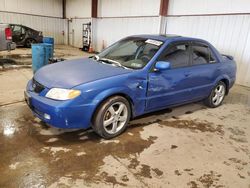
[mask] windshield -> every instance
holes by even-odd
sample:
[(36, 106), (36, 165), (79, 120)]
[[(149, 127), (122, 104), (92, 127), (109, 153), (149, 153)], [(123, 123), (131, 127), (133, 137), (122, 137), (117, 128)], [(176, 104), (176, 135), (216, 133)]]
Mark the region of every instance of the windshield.
[(151, 59), (159, 49), (163, 42), (161, 41), (149, 39), (139, 38), (127, 38), (116, 43), (106, 49), (95, 57), (97, 61), (98, 60), (105, 62), (103, 63), (108, 63), (112, 64), (126, 68), (135, 69), (140, 69), (144, 67)]

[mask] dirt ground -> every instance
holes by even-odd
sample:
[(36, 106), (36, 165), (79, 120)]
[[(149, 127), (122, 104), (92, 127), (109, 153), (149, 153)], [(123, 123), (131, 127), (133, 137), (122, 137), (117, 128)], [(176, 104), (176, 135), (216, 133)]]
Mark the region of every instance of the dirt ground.
[(250, 186), (250, 88), (235, 85), (226, 98), (223, 105), (215, 109), (206, 108), (202, 102), (194, 103), (145, 115), (132, 121), (126, 131), (118, 137), (111, 140), (104, 140), (97, 136), (91, 129), (85, 130), (67, 130), (57, 129), (44, 124), (39, 119), (35, 118), (23, 100), (23, 91), (27, 82), (32, 76), (32, 72), (29, 68), (16, 70), (0, 71), (0, 78), (1, 82), (0, 88), (0, 187), (107, 187), (188, 187), (192, 188), (201, 187), (218, 187), (246, 188)]

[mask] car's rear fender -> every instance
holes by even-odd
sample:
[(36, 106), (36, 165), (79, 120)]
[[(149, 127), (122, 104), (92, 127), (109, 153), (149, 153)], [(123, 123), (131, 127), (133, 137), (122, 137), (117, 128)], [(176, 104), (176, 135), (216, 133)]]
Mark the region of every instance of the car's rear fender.
[[(223, 74), (218, 77), (217, 78), (214, 82), (213, 84), (214, 88), (216, 86), (218, 82), (223, 81), (225, 83), (226, 87), (226, 94), (228, 94), (229, 90), (233, 83), (231, 83), (235, 81), (232, 81), (228, 75), (224, 74)], [(213, 89), (212, 87), (211, 90)]]

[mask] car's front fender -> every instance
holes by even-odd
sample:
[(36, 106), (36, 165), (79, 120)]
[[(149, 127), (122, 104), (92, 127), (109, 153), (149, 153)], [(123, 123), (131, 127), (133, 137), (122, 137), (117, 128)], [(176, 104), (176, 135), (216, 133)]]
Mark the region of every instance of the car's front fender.
[(128, 90), (130, 89), (123, 87), (112, 87), (114, 88), (110, 88), (105, 90), (101, 92), (97, 95), (95, 97), (93, 100), (93, 103), (97, 105), (98, 105), (103, 101), (109, 97), (115, 95), (122, 94), (128, 96), (131, 100), (131, 102), (133, 102), (131, 94), (133, 92)]
[(93, 100), (93, 102), (96, 106), (96, 108), (104, 101), (108, 98), (113, 96), (118, 95), (125, 97), (129, 102), (131, 104), (132, 116), (133, 117), (139, 115), (144, 112), (145, 102), (145, 101), (144, 97), (139, 97), (137, 93), (133, 90), (131, 88), (125, 87), (112, 87), (114, 88), (110, 88), (99, 93)]
[(86, 83), (75, 88), (82, 90), (82, 100), (84, 104), (89, 103), (87, 104), (92, 104), (96, 106), (96, 109), (106, 98), (116, 95), (120, 95), (125, 97), (129, 100), (132, 106), (133, 117), (144, 113), (145, 104), (147, 88), (147, 81), (145, 75), (138, 72), (133, 72), (133, 74), (125, 74), (98, 80), (92, 82)]

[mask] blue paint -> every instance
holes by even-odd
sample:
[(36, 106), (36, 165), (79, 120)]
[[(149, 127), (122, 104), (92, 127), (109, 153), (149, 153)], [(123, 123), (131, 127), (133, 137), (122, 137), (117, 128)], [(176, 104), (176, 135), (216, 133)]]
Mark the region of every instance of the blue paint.
[(170, 68), (170, 63), (169, 62), (159, 61), (155, 64), (155, 68), (160, 71), (163, 70), (171, 69)]
[(50, 44), (52, 45), (52, 52), (54, 52), (54, 38), (50, 37), (43, 37), (43, 43)]
[(48, 64), (48, 62), (49, 58), (53, 57), (52, 46), (51, 44), (40, 43), (38, 44), (32, 44), (32, 65), (33, 73), (34, 73), (39, 69), (44, 66)]
[[(150, 112), (169, 107), (205, 99), (210, 93), (214, 86), (221, 80), (226, 81), (229, 90), (235, 82), (236, 72), (236, 65), (233, 59), (227, 58), (223, 56), (210, 44), (203, 40), (184, 37), (168, 37), (153, 35), (139, 35), (138, 37), (159, 40), (164, 43), (153, 57), (144, 68), (136, 70), (126, 69), (108, 64), (103, 64), (93, 59), (83, 58), (82, 59), (70, 60), (46, 66), (42, 68), (34, 74), (34, 79), (45, 87), (41, 93), (34, 93), (32, 84), (32, 80), (29, 81), (26, 90), (31, 97), (32, 110), (34, 115), (51, 125), (62, 128), (87, 128), (91, 126), (91, 119), (97, 107), (107, 98), (113, 95), (121, 95), (125, 96), (131, 101), (132, 115), (134, 117)], [(155, 66), (158, 58), (165, 49), (170, 46), (172, 42), (183, 42), (181, 41), (197, 42), (201, 42), (209, 46), (215, 57), (216, 63), (197, 65), (179, 68), (172, 68), (165, 62), (160, 62)], [(71, 100), (61, 101), (54, 100), (44, 97), (50, 89), (55, 88), (76, 89), (81, 91), (81, 95)], [(52, 116), (49, 121), (43, 117), (44, 112)], [(152, 68), (162, 69), (159, 71), (152, 71)], [(41, 56), (37, 55), (38, 59)]]
[[(62, 61), (45, 67), (35, 74), (34, 78), (39, 82), (44, 84), (49, 88), (55, 87), (68, 89), (81, 84), (90, 82), (108, 77), (128, 73), (133, 71), (131, 70), (124, 69), (117, 67), (112, 66), (106, 64), (98, 63), (92, 59), (86, 58), (79, 59)], [(45, 76), (47, 77), (42, 76), (49, 72), (53, 72), (53, 74), (49, 74)]]

